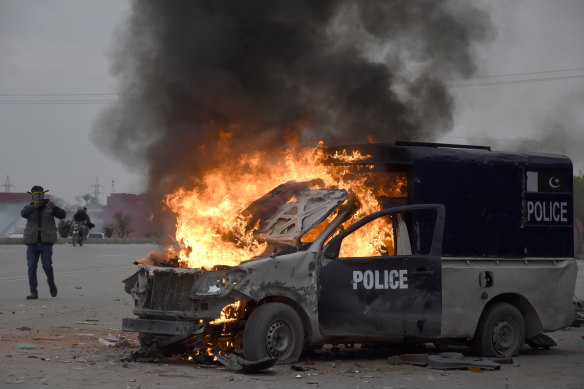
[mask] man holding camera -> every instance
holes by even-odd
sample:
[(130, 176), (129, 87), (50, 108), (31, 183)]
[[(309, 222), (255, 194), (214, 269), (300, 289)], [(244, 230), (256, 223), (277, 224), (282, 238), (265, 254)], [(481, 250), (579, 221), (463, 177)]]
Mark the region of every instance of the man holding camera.
[(44, 198), (45, 190), (40, 186), (33, 186), (31, 190), (32, 202), (24, 207), (21, 211), (21, 216), (27, 219), (24, 234), (24, 242), (27, 246), (27, 259), (30, 294), (26, 299), (38, 299), (38, 294), (37, 269), (39, 258), (40, 257), (43, 269), (47, 277), (51, 296), (55, 297), (57, 294), (57, 290), (54, 280), (54, 274), (52, 264), (52, 259), (53, 245), (57, 239), (57, 228), (55, 222), (54, 217), (61, 219), (65, 218), (66, 214), (65, 210), (56, 206), (53, 201)]

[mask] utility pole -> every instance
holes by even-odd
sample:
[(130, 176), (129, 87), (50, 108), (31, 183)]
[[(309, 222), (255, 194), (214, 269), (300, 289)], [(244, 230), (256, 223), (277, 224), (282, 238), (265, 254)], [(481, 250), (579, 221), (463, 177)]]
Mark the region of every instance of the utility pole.
[(94, 189), (94, 195), (95, 201), (99, 204), (100, 187), (104, 187), (103, 186), (99, 184), (98, 177), (96, 177), (96, 179), (95, 184), (91, 185), (90, 187)]
[(9, 193), (11, 192), (11, 188), (15, 188), (15, 186), (10, 183), (10, 179), (8, 175), (7, 176), (4, 186), (4, 192)]

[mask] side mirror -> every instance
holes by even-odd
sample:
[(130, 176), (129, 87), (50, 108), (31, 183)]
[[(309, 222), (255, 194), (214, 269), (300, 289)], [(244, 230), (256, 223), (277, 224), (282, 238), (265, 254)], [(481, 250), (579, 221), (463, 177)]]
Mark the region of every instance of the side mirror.
[(338, 258), (340, 250), (341, 240), (336, 238), (332, 240), (331, 241), (325, 250), (324, 255), (327, 259), (334, 259)]

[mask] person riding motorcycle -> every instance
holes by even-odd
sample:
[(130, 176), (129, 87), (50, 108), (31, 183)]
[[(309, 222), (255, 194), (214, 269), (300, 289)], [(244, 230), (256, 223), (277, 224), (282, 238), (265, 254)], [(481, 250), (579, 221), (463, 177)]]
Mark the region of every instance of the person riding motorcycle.
[(94, 227), (94, 224), (90, 222), (92, 221), (87, 213), (87, 207), (79, 208), (75, 214), (74, 213), (73, 219), (74, 223), (78, 223), (82, 240), (86, 240), (89, 230)]

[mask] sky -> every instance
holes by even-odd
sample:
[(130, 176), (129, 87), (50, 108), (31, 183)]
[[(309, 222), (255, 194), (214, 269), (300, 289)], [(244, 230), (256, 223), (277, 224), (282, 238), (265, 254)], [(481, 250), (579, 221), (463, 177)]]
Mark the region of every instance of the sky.
[[(111, 73), (112, 55), (130, 12), (129, 2), (121, 0), (0, 0), (0, 186), (10, 179), (10, 188), (0, 187), (0, 191), (26, 192), (34, 185), (40, 185), (73, 206), (86, 193), (94, 194), (98, 183), (100, 203), (104, 203), (111, 192), (139, 193), (145, 189), (141, 171), (131, 171), (120, 162), (99, 150), (89, 138), (98, 114), (116, 99), (118, 81)], [(479, 68), (475, 76), (468, 80), (450, 80), (448, 84), (455, 98), (456, 106), (453, 129), (439, 140), (445, 143), (489, 145), (497, 149), (561, 153), (573, 158), (576, 174), (584, 168), (584, 0), (480, 0), (480, 4), (490, 13), (495, 31), (488, 43), (476, 48)]]

